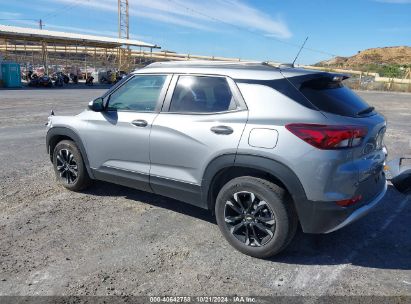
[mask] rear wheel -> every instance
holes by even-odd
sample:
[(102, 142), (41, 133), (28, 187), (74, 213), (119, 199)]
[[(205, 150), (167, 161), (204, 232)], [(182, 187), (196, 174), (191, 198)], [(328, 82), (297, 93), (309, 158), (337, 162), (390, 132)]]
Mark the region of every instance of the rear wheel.
[(90, 185), (91, 181), (88, 174), (81, 154), (79, 150), (74, 142), (69, 140), (63, 140), (57, 144), (53, 152), (53, 164), (57, 180), (66, 188), (73, 191), (78, 191), (82, 190), (86, 188)]
[(291, 241), (294, 236), (297, 227), (298, 221), (292, 207), (292, 203), (286, 191), (280, 187), (268, 181), (259, 178), (244, 176), (232, 180), (225, 185), (218, 194), (215, 209), (217, 222), (222, 233), (229, 243), (238, 250), (248, 255), (260, 258), (264, 258), (272, 256), (283, 250)]

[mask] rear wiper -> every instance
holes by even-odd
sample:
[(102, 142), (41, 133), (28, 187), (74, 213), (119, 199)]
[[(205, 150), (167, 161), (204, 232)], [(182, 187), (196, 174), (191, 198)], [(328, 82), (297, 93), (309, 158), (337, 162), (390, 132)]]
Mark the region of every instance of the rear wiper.
[(357, 116), (359, 116), (370, 113), (370, 112), (374, 111), (375, 108), (372, 106), (369, 107), (356, 113)]

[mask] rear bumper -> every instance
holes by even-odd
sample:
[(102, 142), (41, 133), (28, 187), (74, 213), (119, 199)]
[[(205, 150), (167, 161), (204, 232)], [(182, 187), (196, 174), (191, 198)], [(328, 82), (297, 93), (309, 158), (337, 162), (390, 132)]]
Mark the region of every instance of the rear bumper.
[(384, 177), (382, 189), (370, 200), (358, 206), (348, 207), (341, 207), (333, 202), (318, 202), (308, 201), (306, 202), (308, 211), (305, 215), (309, 217), (301, 221), (303, 231), (307, 233), (329, 233), (340, 229), (361, 218), (371, 211), (382, 199), (384, 197), (387, 190), (387, 183)]
[(375, 198), (372, 201), (356, 210), (350, 215), (342, 222), (335, 227), (325, 232), (325, 233), (329, 233), (340, 229), (359, 219), (364, 216), (372, 210), (382, 199), (385, 195), (387, 190), (387, 182), (385, 182), (384, 188), (382, 192)]

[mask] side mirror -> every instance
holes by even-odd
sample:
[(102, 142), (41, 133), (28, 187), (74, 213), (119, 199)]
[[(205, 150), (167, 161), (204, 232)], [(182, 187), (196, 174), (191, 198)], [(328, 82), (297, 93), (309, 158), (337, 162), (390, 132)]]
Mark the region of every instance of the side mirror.
[(97, 112), (101, 112), (104, 111), (104, 101), (102, 97), (100, 97), (90, 101), (90, 102), (88, 106), (90, 110)]

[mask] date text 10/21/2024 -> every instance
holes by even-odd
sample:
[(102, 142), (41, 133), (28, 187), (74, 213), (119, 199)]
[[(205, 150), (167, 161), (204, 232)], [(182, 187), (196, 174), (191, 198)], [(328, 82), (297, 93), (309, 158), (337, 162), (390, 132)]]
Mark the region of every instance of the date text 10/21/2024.
[(255, 303), (256, 301), (255, 297), (241, 296), (234, 296), (230, 297), (224, 296), (197, 296), (193, 297), (187, 296), (155, 296), (150, 298), (150, 302), (153, 303)]

